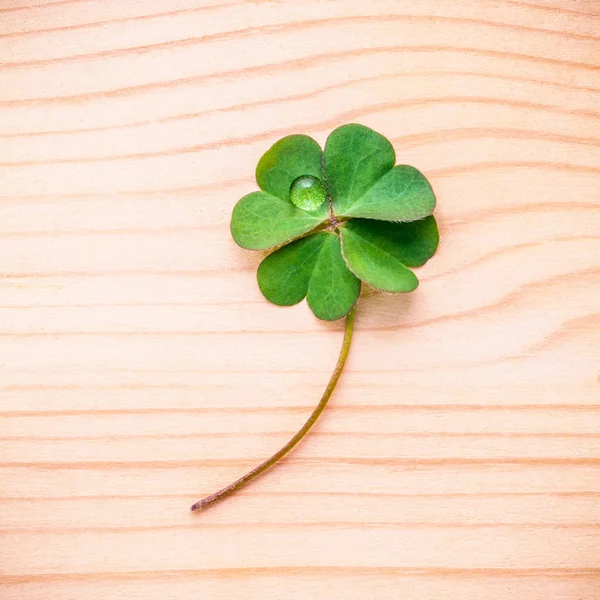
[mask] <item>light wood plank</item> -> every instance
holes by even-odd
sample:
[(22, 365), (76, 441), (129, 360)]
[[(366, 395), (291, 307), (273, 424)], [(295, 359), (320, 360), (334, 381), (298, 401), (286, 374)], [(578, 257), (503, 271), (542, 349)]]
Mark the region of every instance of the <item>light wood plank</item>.
[[(139, 0), (2, 0), (0, 8), (0, 521), (2, 599), (55, 600), (231, 598), (466, 600), (594, 600), (600, 593), (600, 416), (598, 366), (600, 331), (600, 9), (594, 0), (514, 0), (447, 2), (341, 1)], [(235, 247), (227, 227), (235, 200), (254, 189), (253, 168), (266, 148), (284, 134), (304, 131), (322, 142), (332, 127), (358, 120), (391, 138), (400, 161), (423, 169), (437, 190), (442, 242), (437, 256), (420, 271), (421, 287), (410, 298), (364, 292), (358, 307), (356, 336), (346, 372), (328, 410), (307, 441), (281, 465), (228, 502), (200, 515), (189, 514), (189, 504), (229, 482), (279, 447), (307, 417), (327, 381), (341, 343), (342, 325), (317, 322), (304, 304), (283, 310), (261, 298), (253, 274), (261, 257)]]

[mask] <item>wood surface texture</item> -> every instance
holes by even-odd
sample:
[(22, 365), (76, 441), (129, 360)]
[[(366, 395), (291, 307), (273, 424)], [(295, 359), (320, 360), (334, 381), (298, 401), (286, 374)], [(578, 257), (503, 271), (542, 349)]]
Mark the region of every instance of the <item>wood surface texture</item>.
[[(600, 322), (600, 2), (592, 0), (337, 0), (259, 1), (195, 0), (0, 0), (0, 597), (4, 600), (308, 600), (590, 600), (600, 598), (600, 396), (597, 389)], [(234, 498), (200, 515), (188, 512), (190, 503), (230, 482), (276, 450), (300, 427), (320, 397), (342, 344), (343, 324), (318, 322), (305, 305), (278, 309), (261, 297), (254, 277), (261, 254), (242, 251), (229, 237), (229, 217), (235, 201), (256, 188), (253, 176), (257, 159), (286, 133), (306, 132), (322, 143), (330, 130), (347, 121), (369, 125), (393, 140), (399, 162), (415, 165), (427, 175), (437, 192), (441, 240), (439, 252), (419, 273), (422, 286), (412, 295), (363, 294), (358, 307), (354, 343), (342, 382), (314, 432), (288, 459)]]

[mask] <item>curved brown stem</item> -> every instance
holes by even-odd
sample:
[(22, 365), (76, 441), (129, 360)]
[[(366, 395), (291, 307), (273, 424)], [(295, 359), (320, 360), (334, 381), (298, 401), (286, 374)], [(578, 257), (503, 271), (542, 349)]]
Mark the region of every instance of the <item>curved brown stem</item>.
[(353, 333), (354, 313), (353, 308), (346, 318), (345, 336), (338, 360), (329, 382), (318, 404), (304, 425), (279, 451), (246, 474), (234, 482), (215, 493), (197, 502), (191, 506), (191, 511), (201, 511), (234, 493), (259, 476), (285, 456), (305, 437), (325, 408), (339, 380), (347, 358)]

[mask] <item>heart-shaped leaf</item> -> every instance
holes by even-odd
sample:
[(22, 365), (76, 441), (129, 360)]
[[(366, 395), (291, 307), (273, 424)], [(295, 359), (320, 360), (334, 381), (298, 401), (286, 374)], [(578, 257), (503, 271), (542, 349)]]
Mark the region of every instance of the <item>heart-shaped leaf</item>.
[(360, 280), (350, 272), (341, 254), (339, 237), (333, 233), (323, 231), (295, 241), (274, 252), (261, 262), (257, 274), (259, 287), (266, 298), (275, 304), (282, 306), (297, 304), (306, 296), (310, 308), (319, 319), (336, 320), (346, 315), (354, 305), (360, 292)]
[(340, 239), (336, 234), (328, 232), (324, 241), (316, 263), (308, 286), (307, 301), (310, 308), (318, 318), (326, 320), (337, 320), (348, 314), (358, 299), (361, 285), (360, 281), (348, 268), (341, 254)]
[(326, 179), (331, 191), (334, 210), (338, 215), (346, 215), (346, 210), (350, 207), (370, 189), (380, 178), (394, 166), (395, 160), (394, 150), (390, 142), (383, 136), (369, 128), (358, 124), (347, 124), (336, 129), (329, 135), (325, 146), (324, 159)]
[(321, 249), (328, 233), (320, 232), (295, 241), (274, 252), (265, 258), (258, 267), (257, 278), (259, 287), (264, 296), (271, 302), (280, 306), (290, 306), (298, 303), (304, 299), (307, 293), (310, 280)]
[(252, 250), (262, 250), (269, 249), (290, 241), (314, 229), (326, 219), (328, 214), (326, 204), (320, 210), (309, 212), (298, 209), (288, 200), (284, 200), (265, 192), (253, 192), (240, 200), (234, 208), (231, 223), (231, 233), (237, 244), (244, 248)]
[(294, 180), (303, 175), (310, 175), (322, 180), (323, 176), (322, 166), (323, 160), (323, 154), (320, 146), (314, 139), (306, 135), (291, 135), (283, 138), (274, 144), (261, 158), (256, 169), (256, 180), (261, 189), (284, 200), (288, 200), (290, 196), (290, 189)]
[(385, 174), (359, 198), (340, 212), (340, 216), (358, 217), (388, 221), (396, 221), (407, 222), (419, 220), (431, 214), (435, 208), (436, 200), (432, 188), (423, 174), (415, 168), (407, 165), (398, 165)]
[(343, 255), (351, 271), (368, 284), (380, 290), (391, 292), (411, 292), (418, 286), (418, 279), (408, 267), (422, 266), (436, 251), (439, 239), (437, 226), (433, 216), (422, 220), (409, 223), (393, 223), (360, 219), (354, 219), (344, 223), (341, 232), (341, 239)]

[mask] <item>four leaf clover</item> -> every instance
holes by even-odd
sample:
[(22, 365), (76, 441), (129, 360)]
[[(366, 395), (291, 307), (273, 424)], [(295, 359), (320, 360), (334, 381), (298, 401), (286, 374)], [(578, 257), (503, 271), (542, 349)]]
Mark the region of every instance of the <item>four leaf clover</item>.
[(324, 152), (315, 140), (305, 135), (290, 135), (275, 143), (260, 159), (256, 172), (256, 179), (262, 191), (250, 193), (237, 202), (232, 214), (231, 231), (235, 241), (244, 248), (255, 250), (273, 250), (261, 263), (257, 272), (259, 288), (270, 302), (283, 306), (297, 304), (305, 298), (314, 314), (320, 319), (335, 320), (347, 316), (343, 343), (337, 363), (321, 399), (303, 426), (281, 449), (237, 480), (192, 505), (191, 511), (203, 510), (234, 493), (258, 477), (294, 449), (310, 430), (325, 408), (339, 380), (349, 352), (354, 326), (354, 306), (359, 296), (362, 282), (382, 291), (393, 292), (411, 292), (419, 285), (411, 268), (424, 264), (436, 251), (439, 239), (437, 225), (432, 213), (436, 202), (432, 189), (423, 174), (413, 167), (405, 165), (395, 166), (395, 155), (392, 145), (385, 137), (362, 125), (348, 124), (336, 129), (328, 136)]
[(234, 239), (241, 247), (252, 250), (274, 250), (260, 264), (257, 275), (260, 290), (269, 301), (280, 306), (295, 305), (305, 298), (314, 315), (323, 320), (337, 320), (349, 314), (358, 299), (362, 282), (385, 292), (411, 292), (418, 286), (418, 280), (411, 268), (423, 265), (436, 251), (439, 239), (437, 225), (432, 213), (436, 202), (431, 186), (422, 173), (408, 165), (395, 165), (395, 151), (386, 137), (360, 124), (347, 124), (336, 129), (328, 136), (324, 152), (314, 139), (305, 135), (289, 135), (276, 143), (261, 157), (256, 170), (256, 179), (261, 191), (250, 193), (237, 202), (232, 214), (231, 231)]

